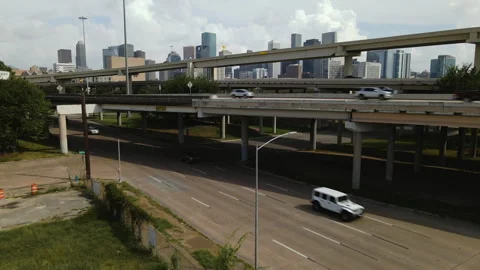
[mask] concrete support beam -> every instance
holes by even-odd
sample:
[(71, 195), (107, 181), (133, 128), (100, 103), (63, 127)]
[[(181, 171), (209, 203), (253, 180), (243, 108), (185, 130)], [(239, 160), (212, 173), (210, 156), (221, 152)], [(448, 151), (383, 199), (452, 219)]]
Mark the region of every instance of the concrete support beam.
[(224, 114), (221, 118), (221, 139), (225, 139), (226, 137), (226, 117)]
[(344, 57), (345, 59), (344, 72), (344, 76), (352, 76), (353, 74), (353, 57), (354, 56), (348, 55)]
[(194, 71), (193, 62), (189, 61), (188, 63), (187, 61), (187, 71), (186, 75), (191, 78), (195, 77), (194, 76)]
[(317, 119), (311, 119), (310, 132), (310, 141), (312, 148), (312, 150), (316, 150), (317, 148)]
[(277, 134), (277, 117), (273, 117), (273, 134)]
[(241, 161), (247, 161), (248, 159), (248, 118), (246, 117), (242, 117), (241, 122)]
[[(133, 83), (132, 78), (133, 80), (133, 75), (131, 74), (129, 74), (129, 83), (127, 89), (127, 94), (133, 94)], [(127, 111), (126, 117), (129, 118), (131, 117), (131, 111)]]
[(471, 156), (474, 158), (478, 157), (477, 156), (477, 152), (478, 144), (477, 140), (478, 134), (478, 128), (477, 130), (476, 128), (471, 130), (471, 148), (472, 146), (471, 152)]
[(340, 120), (338, 120), (337, 123), (337, 145), (341, 145), (342, 143), (342, 139), (344, 127), (344, 122)]
[(122, 116), (121, 112), (117, 112), (117, 124), (118, 126), (122, 126)]
[(416, 147), (414, 165), (414, 172), (417, 173), (421, 172), (422, 168), (423, 145), (424, 126), (422, 125), (417, 125), (416, 127), (415, 125), (416, 141)]
[(444, 126), (443, 125), (440, 129), (439, 146), (439, 164), (443, 166), (444, 165), (446, 164), (446, 152), (448, 140), (448, 127)]
[(61, 153), (66, 154), (68, 154), (68, 147), (67, 130), (66, 115), (62, 114), (60, 114), (59, 116), (58, 114), (59, 128), (59, 136)]
[(458, 138), (457, 158), (457, 160), (463, 160), (464, 156), (465, 140), (466, 129), (464, 128), (459, 128), (458, 131), (459, 131)]
[(388, 146), (387, 150), (386, 169), (386, 180), (388, 181), (393, 181), (394, 163), (395, 150), (396, 132), (396, 126), (390, 126), (388, 129)]
[(473, 61), (474, 64), (474, 67), (476, 67), (477, 71), (480, 70), (480, 43), (479, 43), (475, 44), (474, 63)]
[(353, 147), (354, 145), (353, 154), (353, 161), (352, 182), (352, 187), (355, 191), (360, 189), (361, 169), (361, 165), (362, 145), (362, 133), (357, 131), (354, 131), (354, 140)]
[(183, 115), (182, 113), (178, 113), (177, 116), (178, 135), (178, 140), (179, 144), (183, 144), (184, 143), (185, 135), (184, 136), (185, 132), (184, 127)]
[(264, 133), (264, 127), (263, 120), (263, 116), (260, 116), (259, 119), (259, 133), (262, 134)]
[(228, 115), (227, 118), (227, 123), (228, 125), (231, 124), (230, 119), (230, 115)]
[(103, 112), (100, 112), (99, 115), (99, 120), (104, 120), (104, 117)]

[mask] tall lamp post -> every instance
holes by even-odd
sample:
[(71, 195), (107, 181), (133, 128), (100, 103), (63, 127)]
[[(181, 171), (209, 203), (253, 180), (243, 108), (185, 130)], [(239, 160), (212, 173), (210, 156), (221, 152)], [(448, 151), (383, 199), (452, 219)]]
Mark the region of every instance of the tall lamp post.
[[(129, 72), (128, 65), (127, 46), (127, 38), (126, 19), (126, 15), (125, 0), (123, 0), (123, 11), (124, 31), (124, 49), (125, 65), (126, 85), (126, 93), (127, 95), (131, 94), (132, 89), (130, 89), (130, 85)], [(127, 112), (127, 117), (130, 117), (130, 111)]]
[[(82, 91), (81, 109), (82, 111), (82, 119), (84, 131), (84, 140), (85, 156), (85, 160), (86, 178), (87, 180), (91, 179), (90, 160), (90, 154), (88, 136), (88, 126), (86, 113), (86, 109), (85, 92), (88, 91), (89, 86), (88, 85), (88, 76), (86, 79), (86, 89)], [(83, 30), (83, 36), (85, 52), (85, 67), (86, 65), (86, 51), (85, 34), (84, 23), (87, 18), (82, 16), (78, 19), (82, 20)]]
[(256, 172), (255, 193), (255, 270), (259, 269), (258, 268), (258, 214), (259, 198), (258, 193), (259, 195), (258, 188), (258, 174), (259, 170), (258, 169), (258, 156), (259, 150), (263, 148), (265, 146), (273, 141), (285, 136), (286, 136), (298, 133), (294, 131), (280, 135), (276, 136), (268, 141), (261, 145), (257, 145), (256, 148), (256, 167), (255, 172)]

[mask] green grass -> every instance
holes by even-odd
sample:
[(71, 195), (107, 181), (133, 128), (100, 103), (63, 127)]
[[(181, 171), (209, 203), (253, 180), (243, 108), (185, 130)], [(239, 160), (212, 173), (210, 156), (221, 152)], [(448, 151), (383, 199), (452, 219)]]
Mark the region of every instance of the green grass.
[[(125, 113), (122, 113), (122, 126), (132, 128), (141, 128), (142, 126), (142, 119), (140, 114), (136, 113), (132, 113), (130, 118), (127, 118)], [(103, 120), (98, 120), (98, 118), (92, 119), (96, 122), (107, 125), (110, 125), (117, 126), (117, 120), (116, 113), (104, 113), (104, 115)]]
[(98, 210), (92, 209), (82, 216), (69, 220), (46, 223), (40, 223), (11, 230), (0, 232), (0, 256), (1, 268), (11, 270), (20, 269), (24, 270), (33, 269), (145, 269), (168, 269), (168, 264), (150, 255), (148, 251), (140, 247), (132, 234), (117, 222), (109, 221), (103, 213)]
[(63, 156), (58, 147), (58, 141), (52, 138), (35, 142), (20, 140), (18, 142), (18, 147), (16, 152), (11, 153), (7, 153), (3, 155), (0, 155), (0, 162), (18, 161), (25, 160), (29, 160), (52, 157)]
[[(273, 134), (273, 127), (268, 126), (264, 126), (263, 129), (263, 133), (266, 134)], [(276, 135), (279, 135), (287, 133), (292, 131), (292, 130), (277, 128), (276, 131)], [(252, 126), (251, 124), (250, 128), (252, 129), (259, 130), (259, 126), (254, 125)]]
[(210, 251), (206, 250), (197, 250), (192, 253), (192, 255), (200, 264), (200, 265), (206, 269), (212, 269), (214, 266), (215, 257)]

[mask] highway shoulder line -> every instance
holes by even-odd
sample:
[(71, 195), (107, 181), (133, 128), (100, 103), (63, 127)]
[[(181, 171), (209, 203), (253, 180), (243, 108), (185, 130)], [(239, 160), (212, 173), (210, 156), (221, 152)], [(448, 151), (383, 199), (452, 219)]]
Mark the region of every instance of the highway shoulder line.
[[(255, 193), (255, 190), (245, 187), (242, 187), (242, 188), (251, 192)], [(264, 196), (265, 196), (265, 194), (258, 192), (259, 195)]]
[(220, 191), (218, 192), (222, 194), (223, 194), (223, 195), (231, 198), (237, 201), (241, 201), (239, 199), (235, 197)]
[(191, 197), (191, 199), (199, 203), (200, 204), (201, 204), (208, 208), (211, 208), (209, 205), (202, 202), (198, 200), (193, 197)]

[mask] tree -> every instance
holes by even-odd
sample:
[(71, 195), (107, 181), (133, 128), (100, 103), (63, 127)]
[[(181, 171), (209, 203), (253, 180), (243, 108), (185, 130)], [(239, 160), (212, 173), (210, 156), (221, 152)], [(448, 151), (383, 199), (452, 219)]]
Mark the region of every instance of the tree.
[(447, 72), (443, 77), (438, 80), (438, 84), (441, 91), (447, 93), (451, 93), (455, 91), (480, 89), (480, 70), (470, 65), (464, 65), (461, 67), (450, 67)]
[(43, 138), (45, 129), (48, 123), (48, 118), (50, 111), (50, 104), (45, 98), (45, 94), (36, 85), (32, 84), (25, 80), (14, 79), (12, 80), (0, 80), (0, 152), (10, 152), (16, 149), (18, 139), (38, 140)]
[(218, 83), (215, 81), (211, 81), (204, 77), (191, 78), (191, 77), (184, 75), (178, 75), (173, 78), (169, 79), (162, 87), (162, 93), (175, 94), (185, 94), (190, 93), (188, 86), (188, 82), (192, 82), (193, 86), (192, 87), (192, 93), (218, 93), (219, 89)]
[(5, 62), (0, 61), (0, 71), (6, 71), (10, 72), (11, 76), (10, 75), (10, 79), (13, 79), (15, 74), (15, 72), (11, 69), (13, 68), (11, 68), (5, 64), (3, 63)]

